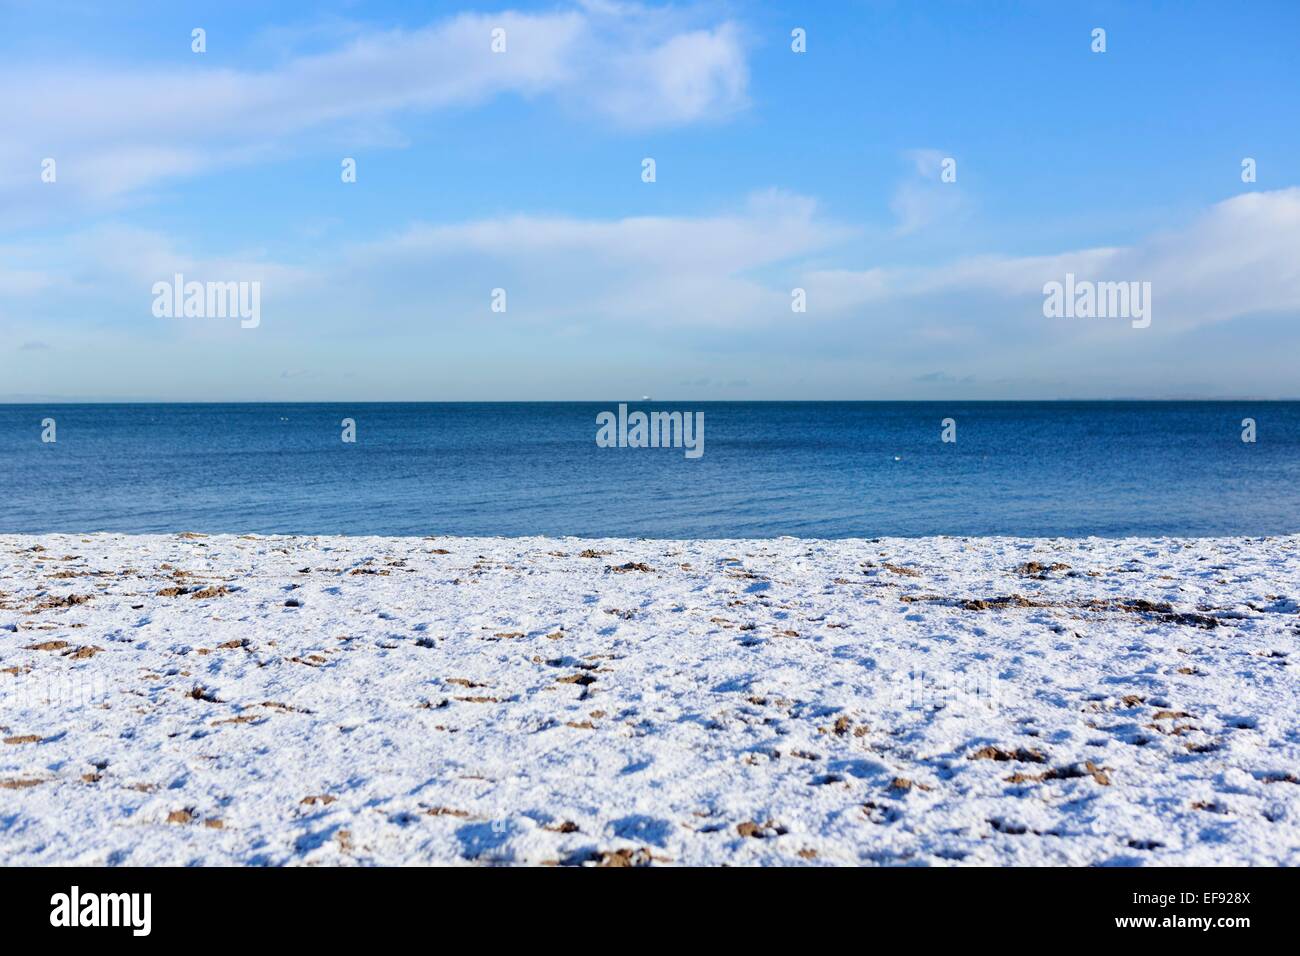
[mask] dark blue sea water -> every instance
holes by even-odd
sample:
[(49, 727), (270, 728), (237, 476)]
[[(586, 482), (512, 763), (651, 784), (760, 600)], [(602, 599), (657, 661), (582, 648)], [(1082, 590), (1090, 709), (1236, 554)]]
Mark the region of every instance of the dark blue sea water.
[[(657, 537), (956, 535), (1253, 535), (1300, 531), (1300, 402), (1194, 403), (635, 403), (632, 409), (704, 411), (705, 453), (692, 461), (679, 449), (597, 448), (596, 414), (618, 403), (0, 405), (0, 532), (176, 531), (286, 533), (644, 536)], [(940, 442), (941, 419), (957, 420), (957, 443)], [(357, 443), (342, 443), (340, 420), (356, 419)], [(1256, 419), (1258, 442), (1242, 443), (1241, 421)], [(57, 442), (40, 441), (44, 418), (56, 419)]]

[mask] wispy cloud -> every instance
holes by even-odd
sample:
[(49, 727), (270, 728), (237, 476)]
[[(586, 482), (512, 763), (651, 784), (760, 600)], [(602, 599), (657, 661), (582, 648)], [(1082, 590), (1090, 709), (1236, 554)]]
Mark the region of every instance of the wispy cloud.
[(957, 217), (965, 212), (965, 198), (957, 182), (944, 182), (941, 177), (945, 160), (954, 158), (940, 150), (931, 148), (919, 148), (907, 151), (904, 156), (908, 166), (908, 173), (896, 186), (890, 201), (890, 207), (896, 218), (895, 232), (899, 235), (910, 235), (937, 223), (951, 227)]
[[(967, 327), (971, 334), (988, 334), (991, 323), (1004, 330), (1042, 326), (1042, 287), (1046, 282), (1062, 280), (1066, 273), (1094, 281), (1150, 281), (1158, 313), (1156, 328), (1166, 332), (1182, 331), (1255, 313), (1300, 309), (1300, 261), (1294, 253), (1300, 246), (1300, 188), (1243, 194), (1216, 204), (1184, 227), (1155, 234), (1132, 246), (1085, 249), (1035, 256), (982, 255), (935, 266), (896, 268), (884, 266), (860, 270), (826, 269), (807, 274), (810, 302), (818, 303), (825, 319), (905, 306), (924, 311), (927, 304), (965, 302), (965, 316), (955, 313), (950, 325)], [(1064, 334), (1084, 336), (1101, 331), (1122, 333), (1119, 325), (1079, 322), (1060, 326)], [(989, 321), (970, 321), (981, 312), (990, 315)]]
[[(292, 57), (272, 68), (257, 71), (210, 68), (202, 54), (188, 62), (157, 68), (116, 65), (8, 65), (0, 69), (0, 87), (27, 93), (4, 98), (0, 120), (6, 134), (0, 148), (0, 196), (21, 187), (39, 188), (40, 161), (47, 156), (57, 160), (59, 185), (83, 199), (103, 201), (167, 180), (253, 159), (290, 147), (301, 134), (338, 124), (379, 121), (405, 111), (427, 111), (481, 104), (497, 96), (549, 97), (573, 115), (638, 130), (722, 119), (744, 106), (749, 73), (739, 29), (726, 21), (701, 26), (665, 12), (629, 4), (590, 4), (549, 13), (464, 14), (412, 30), (361, 30), (334, 50)], [(492, 30), (505, 30), (505, 52), (492, 52)]]
[[(90, 366), (86, 386), (105, 390), (120, 370), (108, 362), (103, 381), (94, 380), (100, 359), (112, 354), (164, 357), (169, 341), (199, 339), (210, 374), (263, 362), (267, 381), (337, 383), (356, 372), (356, 349), (383, 350), (385, 377), (417, 380), (422, 360), (477, 353), (498, 341), (565, 395), (581, 394), (582, 382), (602, 380), (601, 354), (660, 356), (660, 381), (752, 382), (758, 390), (800, 375), (820, 388), (896, 385), (895, 395), (964, 393), (1002, 397), (1163, 393), (1183, 379), (1153, 370), (1175, 362), (1180, 372), (1238, 394), (1263, 389), (1290, 395), (1284, 380), (1260, 375), (1251, 337), (1220, 338), (1212, 348), (1199, 335), (1219, 324), (1300, 313), (1300, 188), (1242, 195), (1216, 204), (1183, 226), (1126, 246), (1031, 256), (988, 255), (923, 267), (825, 268), (819, 263), (852, 255), (862, 231), (828, 217), (807, 197), (768, 191), (712, 215), (593, 218), (515, 215), (448, 223), (416, 223), (389, 234), (332, 248), (290, 265), (251, 250), (215, 257), (196, 255), (165, 234), (120, 226), (94, 228), (70, 237), (0, 250), (12, 273), (0, 269), (0, 330), (10, 342), (48, 341), (73, 369)], [(262, 326), (254, 333), (233, 322), (153, 318), (149, 285), (176, 272), (200, 281), (258, 280), (263, 283)], [(1152, 282), (1154, 321), (1138, 332), (1122, 321), (1046, 319), (1041, 286), (1068, 273), (1084, 278)], [(494, 287), (507, 290), (508, 313), (494, 315), (488, 305)], [(791, 312), (791, 288), (806, 288), (808, 312)], [(44, 382), (35, 371), (14, 386), (37, 391)], [(1295, 332), (1265, 338), (1281, 348)]]
[[(209, 257), (189, 253), (179, 241), (155, 231), (117, 225), (94, 227), (68, 237), (0, 248), (8, 267), (0, 269), (0, 303), (11, 313), (70, 319), (98, 301), (97, 319), (148, 313), (143, 296), (152, 282), (180, 272), (199, 280), (259, 279), (287, 316), (309, 312), (315, 322), (330, 314), (382, 308), (391, 325), (407, 313), (428, 316), (427, 292), (435, 288), (440, 316), (478, 315), (491, 287), (508, 288), (516, 321), (533, 323), (642, 322), (659, 327), (757, 328), (790, 321), (790, 289), (797, 284), (808, 291), (807, 327), (836, 322), (870, 325), (876, 316), (944, 304), (952, 331), (985, 336), (995, 320), (999, 329), (1042, 328), (1042, 285), (1072, 272), (1079, 279), (1152, 282), (1158, 313), (1156, 329), (1182, 331), (1252, 313), (1300, 308), (1300, 186), (1283, 190), (1244, 194), (1218, 203), (1180, 229), (1161, 232), (1131, 246), (1075, 250), (1036, 256), (982, 255), (924, 267), (819, 268), (812, 265), (861, 231), (821, 214), (813, 199), (774, 190), (753, 195), (732, 210), (700, 217), (647, 216), (607, 219), (514, 215), (455, 223), (416, 223), (386, 236), (343, 244), (300, 263), (278, 262), (254, 250)], [(1082, 334), (1101, 325), (1078, 322), (1060, 328)]]
[(13, 271), (0, 270), (0, 315), (19, 315), (67, 330), (89, 323), (156, 334), (185, 326), (150, 316), (150, 286), (180, 273), (196, 281), (256, 280), (262, 282), (268, 336), (279, 328), (298, 335), (308, 323), (319, 333), (338, 327), (356, 332), (356, 316), (381, 311), (384, 322), (370, 330), (375, 335), (435, 320), (445, 327), (482, 321), (492, 288), (507, 289), (512, 325), (558, 328), (614, 326), (743, 328), (789, 306), (790, 292), (764, 280), (759, 273), (800, 261), (847, 238), (853, 231), (820, 216), (812, 199), (771, 190), (752, 196), (732, 210), (701, 217), (655, 216), (597, 219), (518, 215), (448, 224), (417, 223), (392, 234), (335, 248), (299, 265), (278, 262), (252, 251), (214, 257), (190, 253), (178, 240), (154, 231), (118, 225), (97, 227), (57, 240), (0, 248)]

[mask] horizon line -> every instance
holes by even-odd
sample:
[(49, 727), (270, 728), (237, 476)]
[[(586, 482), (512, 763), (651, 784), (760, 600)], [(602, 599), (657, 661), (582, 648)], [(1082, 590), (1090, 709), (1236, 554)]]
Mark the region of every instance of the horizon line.
[(929, 398), (907, 399), (696, 399), (685, 398), (541, 399), (337, 399), (315, 400), (230, 399), (226, 400), (98, 399), (53, 398), (43, 399), (0, 399), (0, 407), (33, 407), (55, 405), (270, 405), (424, 405), (539, 404), (736, 404), (952, 404), (1137, 403), (1154, 404), (1259, 402), (1286, 403), (1300, 402), (1300, 397), (1263, 397), (1259, 396), (1148, 398), (1119, 396), (1103, 398)]

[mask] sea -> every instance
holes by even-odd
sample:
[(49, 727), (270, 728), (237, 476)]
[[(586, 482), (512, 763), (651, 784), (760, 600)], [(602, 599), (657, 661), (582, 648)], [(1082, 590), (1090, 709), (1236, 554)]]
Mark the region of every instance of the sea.
[(627, 402), (627, 411), (703, 413), (703, 453), (691, 458), (682, 447), (602, 447), (597, 441), (600, 413), (620, 411), (617, 401), (551, 403), (90, 404), (0, 405), (0, 533), (172, 532), (382, 535), (601, 536), (666, 538), (956, 536), (1253, 536), (1300, 532), (1300, 402)]

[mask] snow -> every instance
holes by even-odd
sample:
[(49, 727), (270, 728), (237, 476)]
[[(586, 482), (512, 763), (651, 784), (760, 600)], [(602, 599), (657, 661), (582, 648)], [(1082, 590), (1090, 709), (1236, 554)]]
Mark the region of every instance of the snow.
[(1120, 540), (979, 538), (681, 541), (607, 539), (0, 535), (0, 864), (684, 863), (689, 864), (1300, 864), (1300, 537)]

